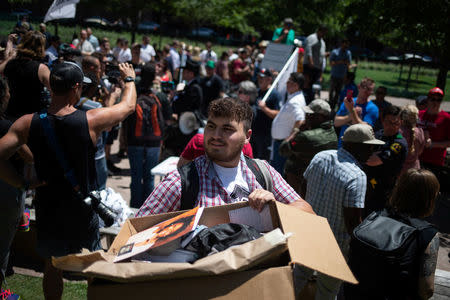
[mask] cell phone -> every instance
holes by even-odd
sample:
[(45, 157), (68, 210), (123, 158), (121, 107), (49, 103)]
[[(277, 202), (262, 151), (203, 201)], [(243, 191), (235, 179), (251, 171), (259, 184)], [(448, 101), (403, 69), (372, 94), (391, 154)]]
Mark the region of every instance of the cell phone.
[(353, 97), (353, 90), (347, 90), (346, 99), (347, 99), (351, 100)]

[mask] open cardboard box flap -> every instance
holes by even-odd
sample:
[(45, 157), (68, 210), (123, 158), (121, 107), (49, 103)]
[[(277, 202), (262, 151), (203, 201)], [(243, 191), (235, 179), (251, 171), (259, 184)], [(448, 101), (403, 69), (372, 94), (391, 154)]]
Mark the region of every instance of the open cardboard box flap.
[[(201, 259), (192, 264), (186, 263), (151, 263), (143, 262), (113, 263), (112, 260), (131, 235), (146, 229), (160, 222), (175, 216), (183, 212), (176, 212), (131, 219), (127, 220), (108, 251), (86, 252), (53, 259), (53, 265), (59, 269), (80, 273), (86, 276), (102, 278), (120, 282), (134, 282), (172, 278), (179, 278), (225, 274), (248, 269), (272, 259), (288, 249), (292, 263), (297, 263), (339, 279), (352, 283), (358, 283), (347, 265), (326, 219), (302, 211), (296, 208), (277, 202), (270, 203), (273, 223), (276, 227), (280, 226), (285, 234), (289, 232), (293, 234), (287, 241), (285, 236), (279, 229), (264, 237)], [(199, 223), (209, 226), (230, 222), (228, 211), (248, 206), (247, 201), (233, 204), (205, 208)]]
[(300, 264), (333, 277), (355, 284), (358, 283), (347, 264), (343, 255), (336, 241), (326, 218), (307, 213), (279, 202), (275, 202), (277, 209), (281, 225), (284, 232), (290, 232), (295, 233), (288, 239), (288, 247), (292, 262)]

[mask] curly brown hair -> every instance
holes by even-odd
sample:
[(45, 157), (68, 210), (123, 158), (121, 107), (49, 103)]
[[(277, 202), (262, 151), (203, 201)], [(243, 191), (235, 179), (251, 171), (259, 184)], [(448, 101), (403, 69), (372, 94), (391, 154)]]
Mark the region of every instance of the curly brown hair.
[(228, 97), (221, 99), (217, 99), (211, 102), (208, 109), (208, 116), (213, 117), (220, 117), (229, 118), (238, 122), (244, 122), (244, 130), (246, 131), (250, 129), (252, 124), (253, 114), (252, 110), (249, 104), (243, 101)]
[(45, 46), (46, 40), (45, 36), (41, 32), (35, 31), (29, 31), (23, 36), (21, 41), (17, 47), (17, 58), (29, 58), (35, 60), (42, 60), (45, 56)]

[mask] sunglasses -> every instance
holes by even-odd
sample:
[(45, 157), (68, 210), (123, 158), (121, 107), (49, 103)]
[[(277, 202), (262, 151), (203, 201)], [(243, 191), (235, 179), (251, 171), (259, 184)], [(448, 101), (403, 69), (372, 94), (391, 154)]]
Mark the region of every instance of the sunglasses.
[(444, 99), (441, 97), (430, 97), (429, 100), (433, 102), (440, 102)]

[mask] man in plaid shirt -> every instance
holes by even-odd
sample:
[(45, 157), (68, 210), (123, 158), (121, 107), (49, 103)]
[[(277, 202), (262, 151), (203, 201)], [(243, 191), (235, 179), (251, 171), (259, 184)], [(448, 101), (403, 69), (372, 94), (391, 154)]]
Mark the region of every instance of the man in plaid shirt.
[[(372, 127), (367, 124), (355, 124), (348, 127), (343, 136), (343, 147), (337, 150), (328, 150), (320, 152), (314, 156), (304, 174), (306, 185), (306, 199), (312, 206), (319, 216), (326, 217), (344, 256), (348, 256), (350, 237), (355, 227), (361, 223), (366, 191), (366, 176), (361, 167), (369, 158), (377, 145), (384, 145), (383, 141), (376, 139)], [(341, 280), (319, 273), (317, 279), (317, 286), (316, 299), (335, 299), (341, 284)], [(304, 277), (299, 287), (306, 283), (306, 279), (314, 273), (311, 269), (301, 268), (304, 272)]]
[[(210, 105), (208, 113), (208, 120), (204, 132), (204, 146), (206, 154), (194, 160), (199, 176), (199, 190), (196, 205), (207, 207), (226, 204), (248, 200), (251, 207), (260, 211), (267, 202), (274, 200), (295, 206), (307, 212), (314, 213), (310, 205), (301, 198), (269, 164), (265, 162), (273, 181), (273, 192), (265, 191), (256, 180), (255, 176), (250, 170), (245, 161), (242, 151), (243, 146), (249, 142), (251, 135), (252, 111), (249, 105), (242, 101), (230, 98), (214, 100)], [(180, 173), (176, 170), (168, 174), (147, 199), (138, 212), (137, 217), (180, 210), (181, 184)]]

